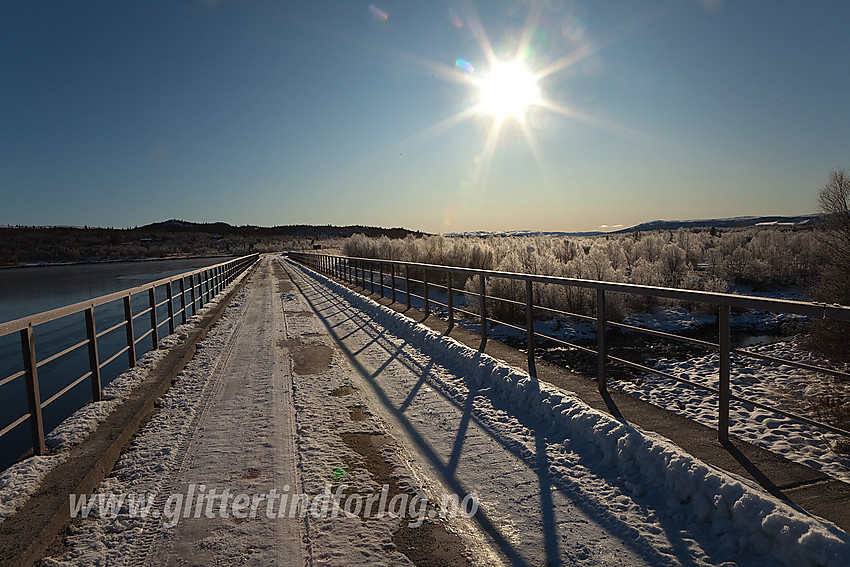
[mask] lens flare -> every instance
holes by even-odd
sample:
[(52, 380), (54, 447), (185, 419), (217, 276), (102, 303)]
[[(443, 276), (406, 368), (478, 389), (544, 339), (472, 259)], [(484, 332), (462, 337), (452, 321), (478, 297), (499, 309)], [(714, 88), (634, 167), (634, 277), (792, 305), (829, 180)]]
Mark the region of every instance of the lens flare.
[(464, 72), (469, 74), (473, 74), (475, 70), (474, 65), (469, 61), (463, 58), (458, 58), (456, 61), (455, 66), (460, 70)]
[(381, 22), (385, 22), (389, 19), (389, 15), (385, 11), (373, 4), (369, 4), (369, 9), (371, 16), (376, 20)]

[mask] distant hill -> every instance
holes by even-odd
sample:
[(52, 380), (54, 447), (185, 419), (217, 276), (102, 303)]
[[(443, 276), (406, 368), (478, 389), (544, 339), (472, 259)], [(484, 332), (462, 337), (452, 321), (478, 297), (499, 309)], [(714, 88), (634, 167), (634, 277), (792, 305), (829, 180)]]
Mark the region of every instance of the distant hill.
[(515, 236), (551, 236), (560, 237), (571, 236), (575, 237), (584, 236), (593, 236), (605, 233), (598, 231), (572, 232), (550, 231), (514, 230), (512, 231), (500, 231), (496, 232), (486, 231), (472, 231), (447, 233), (443, 236), (450, 237), (477, 237), (498, 236), (502, 237)]
[(632, 227), (610, 232), (594, 231), (575, 232), (561, 231), (544, 231), (522, 230), (500, 231), (474, 231), (445, 233), (446, 237), (477, 237), (498, 236), (502, 237), (517, 236), (539, 236), (572, 237), (595, 236), (605, 234), (623, 234), (637, 231), (646, 232), (657, 230), (676, 230), (680, 228), (727, 228), (761, 226), (792, 226), (799, 227), (814, 224), (821, 215), (815, 214), (794, 216), (746, 216), (726, 218), (690, 220), (656, 220), (642, 223)]
[(235, 226), (223, 222), (199, 223), (171, 219), (143, 226), (125, 229), (82, 227), (54, 227), (0, 226), (0, 266), (37, 265), (45, 264), (117, 261), (157, 258), (203, 256), (227, 256), (292, 249), (310, 249), (316, 246), (327, 247), (358, 232), (373, 237), (403, 238), (410, 234), (420, 237), (423, 233), (400, 228), (387, 228), (360, 226), (330, 226), (296, 225), (271, 227)]
[(348, 237), (357, 233), (361, 233), (367, 236), (374, 237), (385, 235), (390, 238), (403, 238), (409, 235), (420, 236), (426, 233), (397, 227), (393, 228), (387, 228), (356, 225), (341, 226), (325, 225), (285, 225), (270, 227), (264, 227), (251, 225), (235, 226), (224, 222), (206, 223), (197, 223), (175, 219), (165, 221), (138, 227), (132, 230), (151, 232), (202, 232), (219, 234), (223, 236), (232, 235), (291, 236), (318, 237)]
[(795, 216), (747, 216), (727, 218), (690, 220), (655, 220), (617, 231), (614, 233), (629, 233), (637, 231), (643, 232), (657, 230), (676, 230), (680, 228), (726, 228), (760, 226), (803, 226), (813, 224), (819, 217), (818, 213)]

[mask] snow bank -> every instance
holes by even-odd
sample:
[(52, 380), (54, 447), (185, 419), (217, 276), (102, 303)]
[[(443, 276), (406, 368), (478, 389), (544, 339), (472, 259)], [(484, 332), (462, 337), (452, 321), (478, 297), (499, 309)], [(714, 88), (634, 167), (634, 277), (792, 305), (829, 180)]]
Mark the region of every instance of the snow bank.
[[(730, 431), (734, 436), (813, 468), (844, 482), (850, 482), (850, 455), (837, 453), (829, 449), (843, 440), (843, 436), (746, 404), (736, 402), (730, 405)], [(750, 357), (733, 356), (730, 381), (733, 394), (761, 402), (814, 419), (819, 419), (812, 409), (823, 396), (850, 397), (850, 385), (830, 376)], [(711, 427), (717, 426), (717, 399), (715, 395), (659, 375), (646, 375), (634, 380), (613, 380), (611, 386), (661, 407)], [(718, 388), (719, 358), (717, 352), (683, 361), (664, 359), (654, 362), (654, 368), (671, 375), (682, 377), (713, 388)], [(767, 345), (748, 347), (748, 351), (827, 368), (828, 362), (797, 348), (798, 338)]]
[(850, 536), (832, 524), (801, 511), (730, 474), (693, 457), (659, 435), (647, 432), (589, 407), (574, 395), (533, 379), (526, 373), (457, 342), (318, 274), (310, 274), (386, 328), (438, 362), (481, 387), (490, 387), (503, 398), (531, 413), (565, 436), (564, 447), (594, 447), (601, 455), (601, 466), (610, 468), (632, 495), (671, 516), (683, 527), (695, 527), (716, 535), (719, 543), (730, 551), (745, 550), (762, 555), (771, 555), (779, 564), (836, 566), (845, 565), (850, 554)]

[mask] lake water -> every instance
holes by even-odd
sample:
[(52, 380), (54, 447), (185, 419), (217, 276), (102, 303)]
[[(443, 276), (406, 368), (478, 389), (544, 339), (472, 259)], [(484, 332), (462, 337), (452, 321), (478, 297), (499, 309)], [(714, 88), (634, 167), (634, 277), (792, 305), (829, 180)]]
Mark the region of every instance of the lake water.
[[(0, 269), (0, 322), (5, 322), (130, 288), (187, 271), (221, 262), (227, 258), (182, 259)], [(34, 327), (37, 358), (42, 360), (85, 339), (84, 315), (80, 313)], [(45, 400), (88, 371), (88, 349), (84, 346), (38, 369), (41, 398)], [(91, 398), (90, 382), (85, 380), (43, 410), (45, 431), (49, 431)], [(26, 392), (23, 377), (0, 387), (0, 430), (27, 412)], [(6, 468), (31, 447), (29, 424), (27, 420), (0, 438), (0, 470)], [(18, 332), (0, 338), (0, 380), (22, 370), (20, 338)], [(99, 332), (113, 326), (123, 318), (123, 303), (119, 301), (95, 308), (96, 325)], [(105, 360), (126, 345), (126, 333), (120, 328), (97, 339), (100, 359)], [(106, 385), (128, 367), (127, 356), (120, 356), (102, 369), (102, 384)], [(135, 336), (139, 337), (150, 329), (149, 316), (141, 316), (134, 321)], [(147, 295), (133, 297), (133, 312), (138, 313), (147, 308)], [(152, 347), (151, 341), (147, 339), (137, 345), (137, 358)], [(158, 308), (158, 320), (163, 321), (167, 316), (167, 305)], [(157, 289), (157, 302), (162, 301), (166, 296), (164, 286)], [(160, 337), (168, 332), (167, 326), (160, 329)]]

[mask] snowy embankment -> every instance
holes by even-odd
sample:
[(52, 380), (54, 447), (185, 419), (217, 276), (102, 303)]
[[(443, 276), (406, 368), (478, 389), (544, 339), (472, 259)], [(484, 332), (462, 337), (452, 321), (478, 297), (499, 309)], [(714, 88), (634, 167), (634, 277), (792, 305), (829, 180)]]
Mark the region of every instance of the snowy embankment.
[[(778, 414), (732, 401), (730, 431), (731, 435), (824, 473), (838, 480), (850, 483), (850, 439)], [(821, 421), (814, 408), (850, 397), (850, 384), (826, 375), (749, 357), (733, 356), (731, 384), (735, 395), (774, 405), (780, 409)], [(653, 404), (708, 426), (717, 428), (718, 399), (716, 395), (659, 375), (647, 374), (635, 379), (611, 380), (610, 386)], [(631, 325), (672, 334), (697, 330), (716, 323), (716, 315), (691, 311), (682, 307), (659, 307), (650, 312), (629, 314), (622, 322)], [(649, 359), (642, 362), (661, 371), (717, 389), (719, 373), (718, 355), (714, 353), (686, 360)], [(800, 325), (808, 320), (807, 316), (759, 311), (733, 312), (730, 322), (731, 329), (755, 334), (776, 332), (786, 325)], [(554, 319), (534, 322), (537, 333), (572, 342), (595, 339), (595, 324), (579, 321)], [(799, 337), (792, 337), (771, 344), (746, 346), (747, 350), (781, 359), (828, 367), (828, 362), (797, 348)], [(489, 336), (496, 340), (525, 340), (525, 332), (498, 324), (490, 330)], [(803, 299), (792, 290), (758, 294), (742, 287), (740, 293), (786, 299)], [(479, 329), (478, 320), (458, 318), (457, 325), (475, 331)], [(442, 317), (444, 309), (438, 307), (435, 311)], [(422, 300), (415, 301), (414, 306), (421, 307)]]
[(216, 308), (220, 300), (241, 282), (244, 272), (216, 298), (207, 303), (184, 323), (175, 328), (175, 332), (161, 339), (158, 350), (150, 350), (136, 360), (136, 366), (127, 370), (103, 387), (102, 400), (98, 402), (90, 402), (78, 410), (45, 436), (45, 441), (49, 455), (33, 456), (16, 463), (0, 473), (0, 523), (12, 515), (23, 505), (38, 488), (47, 474), (67, 460), (73, 448), (81, 443), (118, 407), (127, 400), (136, 386), (144, 380), (161, 359), (165, 357), (170, 349), (186, 339), (190, 330), (212, 309)]
[[(730, 434), (846, 482), (850, 482), (850, 455), (831, 450), (841, 445), (843, 436), (742, 403), (732, 402), (730, 409)], [(850, 385), (825, 375), (748, 357), (733, 356), (730, 381), (733, 394), (817, 419), (813, 408), (825, 397), (841, 398), (850, 395)], [(712, 427), (717, 427), (717, 395), (658, 375), (646, 375), (634, 380), (613, 380), (611, 386), (656, 405)], [(657, 370), (715, 388), (719, 385), (719, 355), (715, 353), (685, 361), (671, 360), (653, 361)], [(761, 346), (747, 347), (750, 351), (783, 359), (825, 366), (824, 361), (796, 349), (796, 339)]]
[[(482, 389), (489, 388), (519, 412), (533, 413), (539, 422), (551, 424), (552, 436), (561, 436), (566, 453), (598, 454), (597, 467), (607, 468), (607, 476), (618, 479), (624, 493), (629, 494), (641, 506), (660, 516), (670, 518), (685, 531), (714, 539), (718, 547), (732, 552), (739, 551), (770, 558), (770, 563), (793, 565), (846, 565), (850, 552), (850, 536), (833, 525), (790, 506), (745, 481), (689, 455), (663, 437), (642, 430), (589, 407), (573, 395), (532, 379), (528, 374), (443, 336), (320, 275), (313, 274), (326, 286), (366, 313), (375, 321), (457, 375), (466, 377), (468, 382)], [(554, 471), (569, 482), (574, 482), (568, 462), (553, 465)]]

